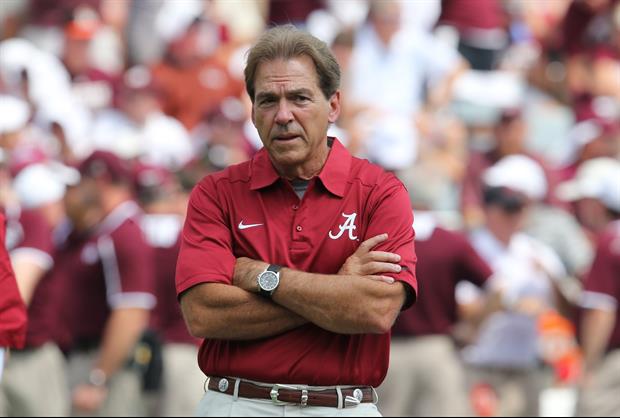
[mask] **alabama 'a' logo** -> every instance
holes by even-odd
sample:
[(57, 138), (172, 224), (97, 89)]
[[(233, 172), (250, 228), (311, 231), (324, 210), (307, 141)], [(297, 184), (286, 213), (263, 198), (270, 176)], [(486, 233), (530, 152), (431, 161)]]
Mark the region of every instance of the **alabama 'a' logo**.
[(339, 231), (336, 235), (330, 230), (329, 236), (332, 240), (336, 240), (340, 238), (348, 231), (348, 235), (350, 240), (356, 240), (359, 238), (354, 235), (356, 228), (355, 221), (358, 213), (355, 213), (348, 215), (344, 213), (342, 215), (347, 219), (343, 224), (339, 226)]

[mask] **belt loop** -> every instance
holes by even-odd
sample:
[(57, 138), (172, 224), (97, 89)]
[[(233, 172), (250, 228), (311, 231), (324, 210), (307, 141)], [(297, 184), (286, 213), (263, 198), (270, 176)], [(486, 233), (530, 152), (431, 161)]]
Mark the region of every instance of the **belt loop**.
[(342, 391), (340, 386), (337, 386), (336, 389), (337, 394), (338, 398), (338, 409), (344, 409), (344, 405)]
[(234, 401), (238, 400), (239, 394), (239, 389), (241, 381), (241, 379), (237, 378), (236, 380), (235, 378), (235, 383), (233, 395), (233, 399)]
[(379, 396), (375, 388), (373, 387), (370, 388), (372, 389), (373, 403), (375, 405), (377, 405), (379, 401)]

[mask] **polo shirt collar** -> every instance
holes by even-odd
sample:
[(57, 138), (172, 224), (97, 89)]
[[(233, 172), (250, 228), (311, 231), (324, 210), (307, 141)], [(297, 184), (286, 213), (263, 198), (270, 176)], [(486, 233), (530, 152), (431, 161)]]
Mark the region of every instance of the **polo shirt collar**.
[[(325, 165), (318, 177), (328, 191), (337, 196), (344, 197), (348, 181), (349, 174), (352, 161), (352, 156), (344, 146), (334, 137), (332, 147)], [(265, 149), (262, 149), (252, 160), (250, 190), (259, 190), (272, 185), (281, 177), (273, 166), (268, 153)]]

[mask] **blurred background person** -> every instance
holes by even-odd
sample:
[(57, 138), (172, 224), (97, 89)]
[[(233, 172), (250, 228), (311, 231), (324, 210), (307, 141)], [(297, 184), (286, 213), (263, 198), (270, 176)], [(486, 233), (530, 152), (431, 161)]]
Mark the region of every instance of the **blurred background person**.
[(617, 416), (620, 412), (620, 404), (617, 394), (620, 387), (620, 311), (617, 304), (620, 299), (620, 266), (620, 166), (616, 166), (614, 170), (610, 170), (593, 186), (597, 189), (595, 198), (608, 211), (605, 217), (607, 224), (598, 234), (596, 257), (585, 283), (582, 304), (584, 311), (581, 321), (581, 340), (584, 352), (585, 372), (578, 411), (580, 416)]
[[(473, 405), (478, 404), (481, 389), (486, 388), (491, 392), (485, 395), (495, 397), (497, 403), (490, 413), (495, 416), (532, 416), (538, 414), (540, 394), (544, 388), (550, 385), (546, 370), (540, 367), (538, 320), (546, 311), (558, 309), (561, 305), (560, 300), (559, 282), (565, 279), (567, 273), (557, 255), (548, 247), (521, 232), (531, 203), (522, 185), (524, 174), (542, 170), (534, 161), (525, 157), (507, 157), (519, 158), (522, 168), (517, 171), (507, 168), (503, 160), (485, 172), (483, 179), (485, 186), (484, 194), (485, 226), (473, 232), (470, 238), (473, 246), (491, 267), (494, 273), (488, 287), (499, 295), (494, 303), (482, 302), (478, 291), (470, 286), (460, 285), (460, 304), (473, 306), (477, 304), (487, 315), (480, 325), (477, 338), (463, 353), (466, 363), (470, 366), (469, 378)], [(484, 414), (479, 408), (475, 408), (478, 415)]]
[(132, 170), (127, 163), (109, 152), (97, 151), (80, 165), (81, 182), (69, 191), (67, 198), (69, 216), (80, 226), (65, 243), (59, 254), (65, 271), (66, 289), (71, 289), (65, 299), (65, 312), (72, 338), (68, 372), (74, 414), (135, 416), (144, 414), (141, 374), (132, 360), (135, 346), (148, 325), (150, 310), (156, 305), (152, 287), (154, 270), (151, 251), (144, 239), (140, 225), (141, 211), (134, 199)]
[(54, 264), (55, 249), (54, 236), (65, 216), (63, 202), (66, 186), (79, 182), (79, 175), (76, 170), (60, 165), (37, 163), (24, 168), (15, 178), (14, 187), (20, 206), (18, 219), (14, 220), (13, 226), (16, 237), (9, 251), (22, 297), (28, 307), (28, 327), (25, 350), (14, 352), (6, 371), (6, 376), (0, 387), (0, 416), (39, 416), (43, 415), (66, 416), (70, 410), (65, 358), (57, 345), (59, 312), (63, 302), (63, 290), (60, 278), (51, 274)]
[(492, 272), (488, 265), (473, 249), (466, 236), (448, 230), (439, 225), (439, 220), (429, 209), (432, 198), (424, 195), (423, 187), (408, 184), (415, 216), (414, 225), (416, 232), (416, 253), (420, 260), (416, 268), (421, 290), (424, 295), (411, 310), (401, 314), (393, 327), (389, 370), (386, 379), (379, 389), (379, 404), (387, 416), (464, 416), (470, 414), (464, 368), (453, 337), (456, 325), (459, 320), (455, 291), (458, 283), (466, 280), (479, 287), (483, 287)]
[(182, 188), (174, 173), (164, 168), (152, 166), (140, 166), (137, 170), (136, 176), (137, 194), (138, 200), (145, 212), (141, 224), (147, 243), (153, 249), (155, 270), (154, 287), (158, 303), (152, 313), (151, 326), (157, 333), (163, 344), (163, 374), (162, 391), (158, 396), (158, 416), (191, 416), (195, 409), (203, 395), (203, 388), (206, 377), (196, 366), (196, 359), (201, 341), (190, 335), (185, 324), (174, 290), (176, 263), (180, 247), (180, 240), (188, 199), (188, 192)]

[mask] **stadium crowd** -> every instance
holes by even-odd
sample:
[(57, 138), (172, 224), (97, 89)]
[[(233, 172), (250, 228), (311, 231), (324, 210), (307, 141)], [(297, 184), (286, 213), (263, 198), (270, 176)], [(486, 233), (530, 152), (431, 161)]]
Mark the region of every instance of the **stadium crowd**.
[(181, 231), (191, 189), (206, 175), (250, 159), (263, 146), (252, 123), (252, 105), (243, 79), (245, 52), (267, 26), (291, 23), (308, 31), (330, 45), (342, 69), (342, 116), (329, 130), (354, 154), (395, 173), (409, 189), (414, 216), (420, 297), (415, 307), (403, 313), (394, 326), (390, 370), (379, 392), (379, 407), (387, 415), (565, 416), (581, 415), (614, 416), (620, 415), (620, 5), (618, 0), (409, 0), (1, 0), (0, 5), (0, 208), (7, 220), (6, 246), (29, 317), (26, 345), (0, 357), (0, 416), (95, 415), (124, 416), (191, 416), (204, 391), (205, 378), (196, 361), (200, 341), (189, 335), (177, 302), (174, 281)]

